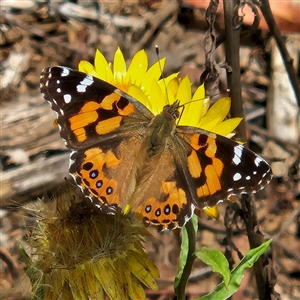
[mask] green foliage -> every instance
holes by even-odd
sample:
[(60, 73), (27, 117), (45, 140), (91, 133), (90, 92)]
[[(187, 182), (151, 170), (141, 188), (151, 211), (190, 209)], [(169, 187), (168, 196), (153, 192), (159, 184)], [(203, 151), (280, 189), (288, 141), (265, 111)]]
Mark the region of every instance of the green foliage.
[(189, 224), (182, 229), (182, 238), (181, 251), (179, 263), (179, 270), (175, 280), (174, 286), (178, 299), (184, 299), (185, 295), (184, 294), (185, 286), (187, 279), (190, 275), (191, 267), (196, 257), (198, 258), (211, 267), (213, 271), (219, 274), (223, 278), (223, 282), (218, 285), (215, 290), (208, 294), (196, 299), (199, 300), (211, 300), (216, 299), (220, 300), (228, 298), (238, 290), (246, 270), (251, 268), (256, 261), (266, 252), (272, 240), (268, 240), (256, 248), (252, 249), (248, 252), (234, 269), (230, 272), (228, 262), (222, 252), (203, 247), (191, 253), (191, 243), (195, 242), (195, 234), (197, 231), (197, 218), (192, 218), (193, 226), (188, 226)]
[(227, 288), (230, 280), (230, 275), (229, 264), (226, 258), (223, 253), (217, 250), (214, 250), (207, 247), (202, 247), (194, 253), (201, 260), (208, 265), (211, 266), (213, 272), (218, 273), (222, 276), (225, 287), (226, 286)]
[[(224, 281), (216, 287), (214, 291), (204, 296), (196, 299), (199, 300), (226, 299), (230, 297), (234, 293), (237, 291), (244, 276), (245, 270), (251, 268), (253, 265), (259, 258), (262, 255), (266, 252), (272, 240), (268, 240), (262, 244), (258, 247), (250, 250), (243, 258), (235, 268), (231, 271), (230, 276), (228, 283), (225, 285)], [(218, 271), (218, 273), (223, 274), (229, 272), (229, 269), (225, 270)], [(211, 261), (214, 258), (210, 258)], [(224, 264), (223, 267), (226, 268)], [(211, 265), (210, 263), (207, 264)], [(223, 276), (224, 279), (224, 275)]]

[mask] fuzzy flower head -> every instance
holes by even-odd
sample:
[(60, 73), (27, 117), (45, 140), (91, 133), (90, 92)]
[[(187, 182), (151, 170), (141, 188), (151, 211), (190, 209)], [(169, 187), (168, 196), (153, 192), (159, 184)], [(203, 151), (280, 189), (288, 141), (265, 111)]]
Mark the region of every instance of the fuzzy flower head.
[[(161, 113), (165, 105), (173, 104), (176, 100), (180, 102), (180, 117), (176, 125), (191, 126), (209, 131), (225, 136), (231, 136), (231, 132), (239, 125), (241, 118), (233, 118), (224, 120), (228, 114), (231, 102), (229, 97), (225, 97), (220, 99), (210, 107), (210, 99), (205, 96), (204, 85), (200, 85), (192, 95), (192, 84), (187, 75), (184, 79), (179, 78), (177, 73), (171, 75), (165, 78), (160, 79), (165, 63), (165, 58), (161, 59), (148, 68), (148, 57), (145, 51), (141, 50), (135, 54), (127, 68), (124, 57), (119, 47), (115, 53), (113, 64), (108, 63), (102, 53), (97, 50), (95, 57), (94, 66), (90, 63), (82, 60), (79, 64), (79, 71), (95, 76), (115, 86), (133, 97), (144, 105), (155, 115)], [(218, 214), (217, 207), (205, 208), (204, 211), (211, 217), (217, 218)]]
[(115, 216), (102, 214), (99, 210), (95, 211), (86, 206), (84, 196), (74, 185), (69, 184), (64, 188), (58, 191), (53, 201), (48, 204), (41, 204), (37, 210), (36, 221), (29, 236), (29, 244), (33, 250), (30, 261), (24, 254), (27, 267), (26, 271), (31, 281), (33, 293), (37, 299), (98, 299), (145, 299), (144, 286), (157, 290), (155, 278), (159, 277), (158, 270), (144, 251), (142, 245), (142, 237), (148, 233), (137, 221), (131, 223), (130, 214), (124, 215), (118, 212)]

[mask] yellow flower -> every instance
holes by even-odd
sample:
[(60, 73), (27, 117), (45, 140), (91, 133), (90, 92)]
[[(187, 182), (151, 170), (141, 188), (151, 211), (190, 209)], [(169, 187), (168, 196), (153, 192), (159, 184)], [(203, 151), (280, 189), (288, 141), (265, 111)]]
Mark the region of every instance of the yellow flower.
[[(165, 78), (159, 80), (165, 64), (165, 58), (161, 59), (148, 68), (148, 58), (145, 51), (141, 50), (135, 54), (128, 68), (121, 50), (118, 47), (114, 57), (113, 66), (109, 64), (103, 55), (98, 49), (96, 52), (94, 66), (86, 61), (81, 61), (78, 67), (80, 71), (90, 74), (112, 84), (133, 97), (143, 104), (155, 115), (161, 113), (165, 105), (174, 103), (175, 101), (179, 100), (181, 106), (180, 110), (181, 114), (177, 125), (191, 126), (199, 128), (219, 134), (227, 137), (239, 124), (242, 118), (232, 118), (224, 121), (230, 109), (231, 101), (229, 97), (225, 97), (218, 100), (215, 104), (210, 107), (210, 99), (205, 96), (204, 84), (197, 88), (193, 95), (191, 89), (192, 84), (190, 80), (187, 76), (182, 79), (178, 78), (178, 74), (173, 74)], [(218, 211), (216, 207), (205, 208), (204, 212), (211, 217), (218, 218)]]
[(78, 67), (80, 71), (92, 75), (112, 84), (133, 97), (146, 106), (155, 115), (161, 113), (165, 105), (175, 103), (173, 102), (179, 99), (182, 111), (178, 125), (191, 126), (204, 129), (225, 136), (231, 133), (237, 127), (242, 118), (232, 118), (224, 121), (230, 109), (230, 97), (225, 97), (220, 99), (210, 108), (210, 99), (205, 96), (204, 85), (201, 85), (192, 96), (191, 87), (192, 83), (187, 76), (181, 80), (176, 73), (159, 80), (165, 64), (165, 58), (161, 59), (148, 68), (148, 58), (146, 53), (143, 49), (139, 51), (134, 55), (127, 69), (122, 51), (118, 48), (115, 53), (113, 65), (110, 64), (99, 50), (96, 51), (94, 66), (86, 61), (81, 61)]
[(23, 254), (24, 259), (27, 263), (27, 273), (32, 283), (34, 295), (40, 299), (73, 299), (77, 300), (88, 299), (145, 299), (144, 285), (152, 289), (157, 289), (155, 278), (159, 277), (158, 270), (144, 251), (142, 245), (142, 236), (149, 234), (135, 219), (133, 223), (130, 213), (125, 216), (118, 212), (115, 216), (102, 214), (99, 210), (95, 211), (85, 205), (85, 198), (79, 190), (69, 183), (67, 187), (59, 191), (55, 196), (55, 201), (48, 204), (40, 204), (36, 218), (36, 222), (31, 231), (29, 243), (33, 250), (31, 260)]

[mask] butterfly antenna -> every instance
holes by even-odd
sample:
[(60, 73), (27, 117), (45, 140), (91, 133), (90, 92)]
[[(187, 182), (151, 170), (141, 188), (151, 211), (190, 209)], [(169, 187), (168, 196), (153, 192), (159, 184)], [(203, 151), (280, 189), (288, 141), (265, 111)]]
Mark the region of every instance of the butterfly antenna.
[(182, 109), (179, 116), (177, 124), (178, 125), (183, 114), (185, 108), (185, 104), (183, 104), (177, 107), (180, 108), (182, 107)]
[(165, 89), (166, 95), (168, 102), (169, 102), (168, 96), (167, 89), (165, 81), (165, 77), (163, 73), (162, 67), (160, 62), (160, 58), (159, 49), (158, 45), (155, 45), (155, 49), (157, 57), (160, 70), (161, 74), (161, 78), (162, 78)]
[[(159, 48), (158, 45), (155, 45), (155, 49), (159, 65), (160, 71), (161, 71), (161, 75), (165, 89), (167, 99), (169, 104), (170, 104), (170, 102), (168, 98), (167, 85), (166, 87), (165, 77), (164, 77), (162, 68), (160, 62)], [(178, 119), (177, 120), (177, 124), (178, 126), (181, 117), (184, 110), (184, 105), (181, 105), (177, 108), (183, 108), (180, 114)]]
[[(192, 100), (178, 106), (178, 108), (182, 108), (181, 107), (184, 109), (185, 105), (195, 102), (196, 102), (210, 98), (211, 99), (212, 99), (219, 95), (224, 94), (225, 94), (225, 92), (223, 93), (219, 92), (221, 93), (218, 93), (212, 96), (207, 96), (203, 98), (197, 99)], [(228, 92), (231, 90), (227, 89), (226, 92)], [(214, 103), (213, 101), (212, 105)], [(229, 97), (228, 95), (227, 97)]]

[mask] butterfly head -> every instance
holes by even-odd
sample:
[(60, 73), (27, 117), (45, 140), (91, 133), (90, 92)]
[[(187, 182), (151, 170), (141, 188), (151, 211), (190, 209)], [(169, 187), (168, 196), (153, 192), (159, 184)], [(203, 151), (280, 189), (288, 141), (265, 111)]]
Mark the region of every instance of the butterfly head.
[(179, 100), (177, 100), (172, 104), (171, 105), (169, 104), (164, 106), (163, 111), (165, 113), (170, 116), (173, 120), (177, 120), (180, 116), (179, 107), (180, 107), (179, 102)]

